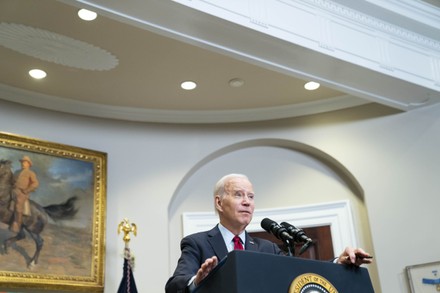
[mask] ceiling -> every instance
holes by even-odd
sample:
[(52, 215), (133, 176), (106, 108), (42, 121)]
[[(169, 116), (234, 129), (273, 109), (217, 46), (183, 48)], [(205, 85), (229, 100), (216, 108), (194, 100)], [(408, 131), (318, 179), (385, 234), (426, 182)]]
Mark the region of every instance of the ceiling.
[[(173, 123), (216, 123), (267, 120), (311, 114), (370, 103), (368, 99), (357, 97), (326, 84), (314, 91), (306, 91), (303, 86), (307, 79), (293, 76), (218, 50), (189, 41), (174, 34), (137, 24), (120, 16), (116, 17), (108, 11), (100, 13), (95, 21), (88, 22), (78, 19), (77, 14), (79, 2), (46, 0), (31, 1), (21, 0), (0, 0), (0, 60), (0, 82), (1, 98), (38, 107), (75, 114), (126, 120)], [(48, 74), (44, 80), (34, 80), (26, 74), (32, 68), (43, 68)], [(189, 91), (180, 88), (180, 83), (186, 80), (196, 81), (198, 85), (195, 90)], [(185, 11), (189, 9), (167, 1), (167, 10)], [(230, 81), (237, 78), (245, 81), (241, 87), (231, 87)], [(151, 0), (149, 6), (163, 5)], [(116, 10), (119, 1), (110, 1)], [(210, 20), (221, 24), (221, 20)]]

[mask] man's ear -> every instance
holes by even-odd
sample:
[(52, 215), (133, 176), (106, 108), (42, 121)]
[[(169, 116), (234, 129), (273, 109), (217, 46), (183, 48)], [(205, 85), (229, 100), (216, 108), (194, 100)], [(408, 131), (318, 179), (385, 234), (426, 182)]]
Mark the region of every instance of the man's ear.
[(216, 195), (215, 198), (215, 207), (217, 211), (222, 211), (222, 203), (220, 195)]

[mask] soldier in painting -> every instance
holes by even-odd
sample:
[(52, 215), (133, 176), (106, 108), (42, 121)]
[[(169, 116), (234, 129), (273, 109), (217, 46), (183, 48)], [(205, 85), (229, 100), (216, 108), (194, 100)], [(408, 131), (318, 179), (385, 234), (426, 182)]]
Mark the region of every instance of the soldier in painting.
[(35, 173), (30, 169), (32, 166), (32, 162), (29, 156), (23, 156), (21, 160), (20, 159), (22, 169), (14, 173), (14, 185), (12, 194), (13, 198), (10, 208), (13, 212), (13, 220), (10, 226), (10, 230), (17, 233), (20, 231), (23, 220), (23, 216), (30, 216), (30, 207), (29, 200), (30, 194), (36, 190), (39, 185), (39, 182)]

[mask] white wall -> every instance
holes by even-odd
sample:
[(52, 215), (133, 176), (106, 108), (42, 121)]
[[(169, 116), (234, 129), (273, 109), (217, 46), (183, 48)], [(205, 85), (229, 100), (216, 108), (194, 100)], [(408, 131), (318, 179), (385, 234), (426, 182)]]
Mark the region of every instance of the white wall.
[[(359, 183), (364, 193), (364, 201), (351, 194), (343, 184), (336, 184), (334, 179), (327, 179), (326, 184), (342, 192), (335, 195), (327, 195), (312, 187), (318, 182), (310, 181), (310, 174), (292, 174), (293, 183), (302, 183), (297, 190), (293, 184), (285, 184), (280, 187), (287, 198), (294, 191), (301, 195), (297, 199), (285, 198), (289, 205), (349, 198), (355, 201), (355, 221), (360, 230), (359, 245), (371, 248), (375, 256), (380, 282), (375, 278), (376, 292), (407, 292), (402, 281), (404, 266), (439, 260), (440, 235), (434, 228), (438, 221), (440, 158), (437, 153), (440, 148), (440, 107), (425, 108), (413, 112), (390, 115), (390, 111), (375, 105), (303, 118), (251, 124), (207, 126), (145, 124), (96, 119), (51, 112), (0, 101), (0, 131), (102, 151), (108, 153), (106, 269), (106, 293), (116, 292), (122, 273), (122, 238), (116, 234), (116, 226), (125, 216), (138, 225), (139, 233), (129, 244), (136, 256), (135, 275), (139, 292), (163, 292), (165, 282), (174, 268), (169, 266), (176, 252), (174, 244), (180, 236), (169, 237), (170, 223), (174, 222), (186, 200), (200, 205), (190, 208), (204, 210), (211, 207), (211, 182), (203, 183), (209, 190), (198, 190), (198, 198), (188, 197), (173, 208), (169, 206), (173, 196), (179, 193), (180, 184), (200, 162), (209, 162), (210, 156), (219, 150), (240, 142), (258, 139), (278, 139), (301, 143), (320, 150), (341, 163)], [(276, 175), (283, 174), (283, 169), (291, 172), (291, 166), (282, 161), (300, 158), (285, 150), (275, 151), (273, 147), (262, 146), (247, 153), (243, 160), (261, 155), (268, 164), (268, 168), (252, 168), (254, 185), (263, 199), (261, 208), (284, 205), (284, 198), (277, 196), (276, 201), (267, 200), (270, 190), (265, 183), (275, 181), (269, 172), (281, 166)], [(326, 178), (333, 170), (323, 170), (319, 164), (312, 168), (313, 160), (302, 166), (312, 173), (319, 173), (321, 178)], [(244, 151), (238, 150), (222, 156), (226, 161)], [(217, 175), (209, 174), (204, 177), (216, 180)], [(205, 199), (199, 195), (206, 191), (206, 202), (199, 203)], [(362, 215), (362, 206), (366, 207), (368, 215)], [(228, 170), (222, 162), (222, 172)], [(251, 171), (247, 165), (242, 171)], [(371, 266), (374, 278), (375, 266)], [(301, 166), (300, 160), (293, 163)], [(364, 231), (366, 226), (372, 231)]]

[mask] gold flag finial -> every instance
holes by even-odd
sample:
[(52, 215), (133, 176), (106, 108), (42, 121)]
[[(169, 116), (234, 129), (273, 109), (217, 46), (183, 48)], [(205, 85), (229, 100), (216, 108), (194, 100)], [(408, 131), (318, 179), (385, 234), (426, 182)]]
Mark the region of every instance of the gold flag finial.
[(130, 240), (130, 235), (131, 231), (136, 237), (137, 233), (137, 228), (136, 224), (132, 223), (130, 224), (129, 220), (127, 218), (124, 218), (124, 220), (120, 222), (119, 226), (118, 224), (118, 236), (122, 230), (123, 233), (124, 231), (123, 241), (125, 242), (125, 246), (128, 247), (128, 244)]

